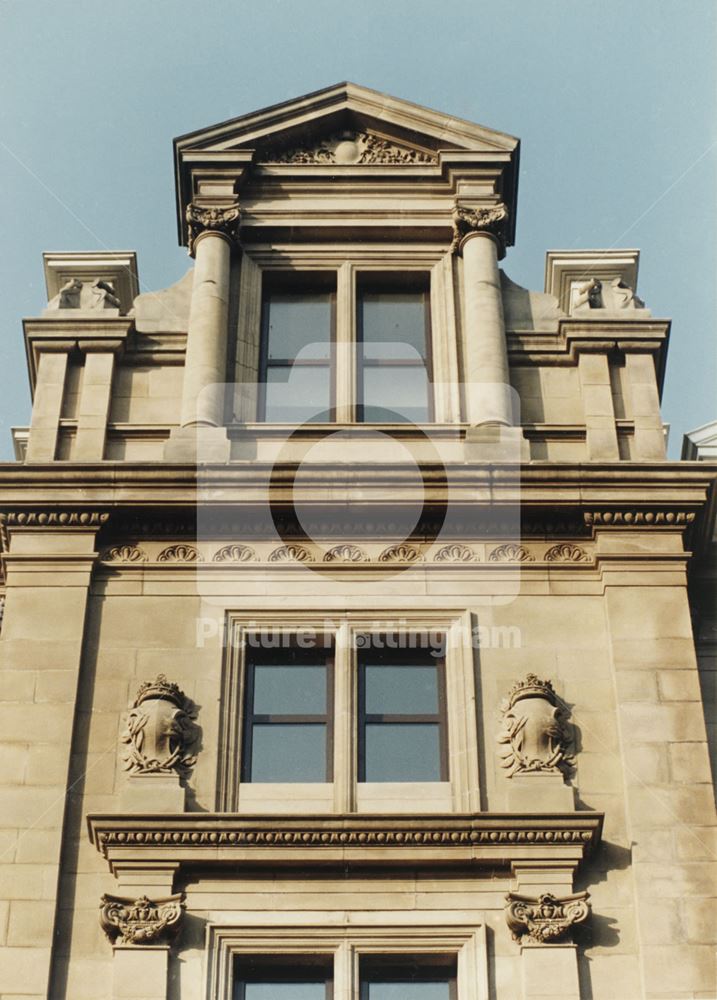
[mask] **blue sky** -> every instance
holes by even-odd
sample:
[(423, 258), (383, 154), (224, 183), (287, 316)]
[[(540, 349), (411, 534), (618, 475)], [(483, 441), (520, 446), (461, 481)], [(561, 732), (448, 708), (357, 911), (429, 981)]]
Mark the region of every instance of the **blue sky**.
[(656, 316), (673, 318), (663, 413), (672, 426), (670, 454), (678, 456), (683, 433), (717, 417), (716, 379), (717, 151), (717, 3), (713, 0), (491, 0), (363, 0), (359, 3), (336, 0), (203, 0), (122, 0), (0, 0), (0, 202), (5, 245), (0, 272), (0, 459), (11, 459), (10, 426), (28, 423), (30, 407), (20, 318), (38, 314), (45, 304), (41, 254), (45, 250), (137, 249), (143, 289), (162, 288), (184, 274), (189, 262), (176, 240), (171, 141), (174, 136), (347, 79), (516, 135), (522, 139), (517, 238), (503, 265), (519, 284), (542, 289), (546, 249), (640, 247), (639, 293)]

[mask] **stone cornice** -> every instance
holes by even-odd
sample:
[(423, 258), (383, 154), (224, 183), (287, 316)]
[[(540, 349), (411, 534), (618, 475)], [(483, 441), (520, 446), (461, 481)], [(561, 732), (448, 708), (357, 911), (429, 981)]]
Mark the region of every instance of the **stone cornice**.
[(494, 813), (423, 816), (390, 815), (356, 816), (351, 815), (290, 817), (224, 814), (137, 815), (88, 815), (89, 840), (111, 865), (131, 861), (142, 865), (162, 862), (170, 852), (172, 860), (183, 865), (261, 863), (331, 863), (374, 864), (379, 863), (508, 865), (514, 861), (526, 859), (540, 861), (560, 860), (575, 864), (591, 854), (600, 841), (603, 818), (601, 812), (580, 812), (528, 815)]

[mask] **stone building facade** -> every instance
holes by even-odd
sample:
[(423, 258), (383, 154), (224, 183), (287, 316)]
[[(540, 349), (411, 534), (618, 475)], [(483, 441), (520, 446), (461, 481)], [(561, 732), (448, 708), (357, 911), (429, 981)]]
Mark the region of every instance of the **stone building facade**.
[(259, 1000), (265, 998), (553, 1000), (714, 997), (715, 818), (707, 740), (687, 587), (692, 554), (705, 551), (715, 462), (667, 462), (659, 403), (670, 327), (637, 298), (637, 250), (548, 252), (544, 292), (512, 283), (501, 264), (515, 238), (519, 143), (510, 136), (346, 83), (179, 138), (174, 144), (179, 238), (194, 260), (186, 277), (168, 290), (141, 292), (133, 253), (45, 254), (48, 308), (23, 322), (34, 404), (30, 428), (14, 432), (18, 461), (1, 469), (5, 608), (0, 693), (0, 999), (5, 1000)]

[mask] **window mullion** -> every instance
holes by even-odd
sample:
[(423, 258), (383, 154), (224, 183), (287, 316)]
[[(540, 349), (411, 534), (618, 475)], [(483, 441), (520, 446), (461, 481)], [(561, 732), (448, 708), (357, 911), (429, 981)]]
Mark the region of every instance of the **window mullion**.
[(346, 262), (338, 270), (337, 281), (336, 325), (334, 350), (335, 354), (334, 374), (335, 380), (335, 420), (339, 423), (349, 423), (355, 420), (356, 351), (355, 344), (355, 322), (356, 304), (354, 267), (350, 262)]
[(333, 774), (334, 794), (334, 808), (341, 813), (353, 811), (355, 802), (355, 751), (353, 733), (353, 721), (355, 714), (353, 686), (352, 652), (350, 630), (344, 623), (335, 635), (334, 700), (334, 762)]

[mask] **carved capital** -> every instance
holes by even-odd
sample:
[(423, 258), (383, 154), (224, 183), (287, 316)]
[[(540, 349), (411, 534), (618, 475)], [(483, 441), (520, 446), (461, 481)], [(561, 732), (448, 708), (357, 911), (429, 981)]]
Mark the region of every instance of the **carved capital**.
[(542, 894), (537, 898), (511, 893), (506, 896), (506, 920), (515, 942), (526, 938), (525, 943), (541, 945), (555, 943), (569, 938), (573, 926), (586, 920), (590, 912), (588, 892), (583, 892), (560, 898), (548, 893)]
[(196, 763), (196, 755), (192, 752), (198, 741), (199, 729), (192, 720), (197, 716), (194, 705), (175, 684), (168, 681), (161, 673), (154, 682), (144, 682), (138, 690), (127, 717), (126, 727), (120, 738), (126, 749), (123, 757), (125, 768), (133, 774), (169, 774), (174, 771), (185, 772)]
[(190, 256), (194, 256), (197, 241), (204, 232), (213, 232), (221, 235), (233, 244), (238, 240), (241, 213), (238, 203), (222, 206), (200, 206), (192, 202), (187, 205), (186, 212), (186, 219), (188, 226), (188, 251)]
[(500, 258), (504, 257), (506, 237), (506, 226), (509, 215), (507, 206), (503, 203), (494, 206), (472, 209), (456, 205), (453, 211), (453, 240), (451, 246), (451, 252), (460, 252), (465, 239), (473, 233), (486, 233), (494, 237), (498, 244)]
[(502, 716), (502, 726), (498, 738), (502, 766), (508, 769), (508, 778), (518, 774), (571, 772), (574, 761), (570, 749), (571, 745), (570, 730), (567, 721), (567, 708), (555, 692), (551, 682), (540, 680), (535, 674), (528, 674), (525, 679), (515, 683), (501, 706)]
[(185, 909), (185, 893), (180, 893), (153, 901), (144, 896), (134, 900), (121, 898), (106, 894), (101, 897), (100, 910), (100, 924), (111, 944), (132, 945), (161, 945), (170, 943), (176, 935)]

